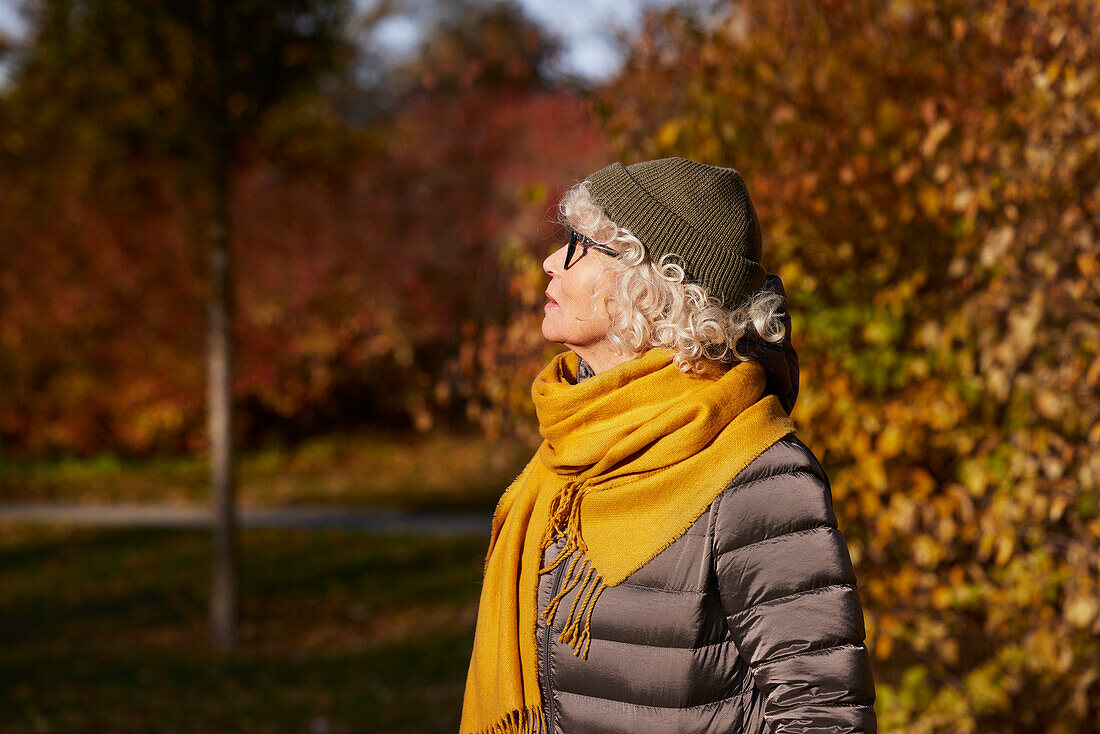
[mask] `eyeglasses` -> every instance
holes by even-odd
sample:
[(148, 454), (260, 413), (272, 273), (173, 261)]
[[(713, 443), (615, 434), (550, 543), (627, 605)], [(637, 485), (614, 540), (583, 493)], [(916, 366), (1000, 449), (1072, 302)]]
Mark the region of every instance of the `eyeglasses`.
[(568, 269), (573, 260), (578, 243), (582, 249), (582, 255), (590, 248), (594, 249), (600, 252), (616, 258), (621, 258), (622, 254), (608, 246), (598, 243), (573, 229), (567, 246), (564, 268)]

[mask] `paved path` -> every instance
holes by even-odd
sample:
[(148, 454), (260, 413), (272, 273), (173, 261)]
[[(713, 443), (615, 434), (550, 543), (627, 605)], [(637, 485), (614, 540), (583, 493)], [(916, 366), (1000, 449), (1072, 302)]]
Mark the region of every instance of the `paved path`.
[[(293, 506), (273, 508), (247, 508), (239, 511), (240, 525), (245, 528), (264, 528), (343, 529), (382, 534), (406, 534), (436, 536), (489, 536), (491, 515), (412, 513), (389, 510), (352, 507), (314, 506)], [(14, 521), (75, 524), (80, 525), (116, 527), (209, 528), (212, 524), (212, 511), (209, 507), (144, 504), (78, 505), (68, 504), (8, 502), (0, 504), (0, 522)]]

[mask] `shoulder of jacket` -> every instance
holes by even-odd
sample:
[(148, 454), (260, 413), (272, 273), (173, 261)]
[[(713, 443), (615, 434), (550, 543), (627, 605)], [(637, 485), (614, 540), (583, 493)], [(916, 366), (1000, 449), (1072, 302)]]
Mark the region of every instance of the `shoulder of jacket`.
[(728, 481), (723, 494), (742, 486), (775, 476), (787, 474), (809, 475), (828, 487), (829, 483), (826, 473), (815, 455), (794, 433), (790, 433), (777, 441), (766, 449), (735, 476)]
[(723, 549), (783, 534), (821, 527), (836, 527), (829, 480), (818, 459), (806, 445), (791, 433), (770, 446), (727, 483), (711, 506), (711, 531), (717, 539), (721, 536)]
[(737, 512), (736, 508), (745, 502), (759, 502), (762, 498), (761, 491), (766, 489), (765, 497), (779, 501), (792, 492), (822, 496), (831, 508), (831, 487), (825, 471), (815, 455), (794, 433), (790, 433), (767, 448), (736, 475), (728, 480), (711, 507), (712, 513), (725, 512)]

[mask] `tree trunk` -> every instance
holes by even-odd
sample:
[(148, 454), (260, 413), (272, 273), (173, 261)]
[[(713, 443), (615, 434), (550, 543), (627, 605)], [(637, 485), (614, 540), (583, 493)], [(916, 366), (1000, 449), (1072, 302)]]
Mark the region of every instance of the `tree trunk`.
[(208, 305), (208, 395), (211, 477), (214, 505), (212, 585), (210, 603), (212, 641), (215, 647), (229, 650), (237, 646), (237, 564), (235, 488), (233, 457), (232, 389), (234, 369), (232, 329), (235, 308), (230, 253), (229, 228), (229, 157), (223, 146), (216, 145), (211, 173), (212, 179), (213, 208), (210, 223), (210, 289)]

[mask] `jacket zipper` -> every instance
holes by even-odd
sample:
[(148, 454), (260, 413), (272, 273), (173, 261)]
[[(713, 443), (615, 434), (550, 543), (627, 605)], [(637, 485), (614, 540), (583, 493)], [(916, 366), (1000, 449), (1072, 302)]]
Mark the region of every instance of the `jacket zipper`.
[[(547, 619), (544, 655), (544, 678), (546, 682), (546, 708), (547, 730), (548, 734), (553, 734), (554, 714), (550, 667), (550, 660), (552, 643), (552, 625)], [(567, 563), (562, 562), (555, 571), (550, 598), (553, 599), (558, 593)]]

